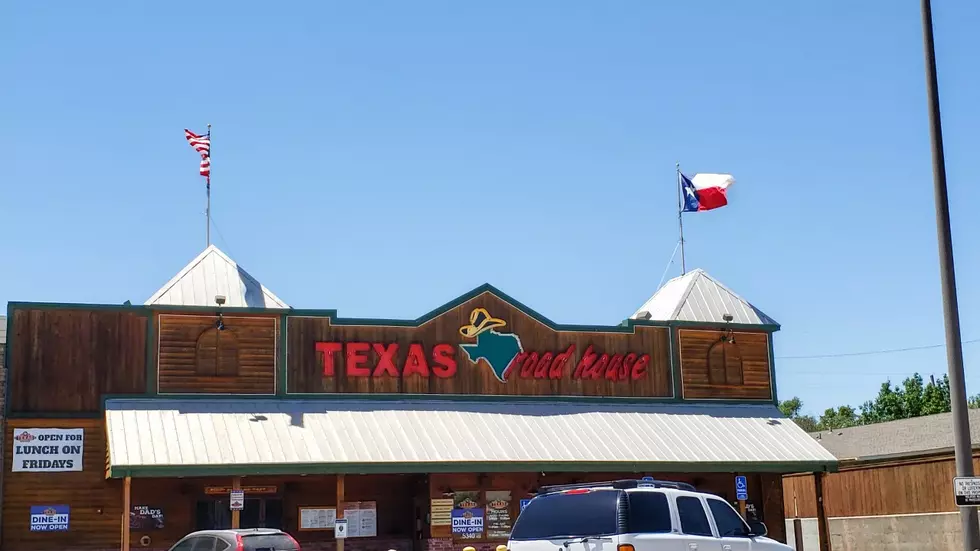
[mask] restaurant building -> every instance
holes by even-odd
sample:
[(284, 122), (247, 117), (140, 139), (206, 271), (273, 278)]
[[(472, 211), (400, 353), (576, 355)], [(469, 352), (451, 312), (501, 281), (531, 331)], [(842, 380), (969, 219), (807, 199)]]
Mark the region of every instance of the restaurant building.
[[(837, 459), (777, 410), (772, 342), (777, 322), (698, 269), (668, 282), (628, 319), (617, 325), (560, 325), (487, 284), (412, 320), (346, 318), (332, 310), (299, 310), (288, 305), (212, 245), (142, 305), (10, 303), (7, 310), (6, 391), (0, 550), (165, 549), (190, 530), (225, 527), (279, 527), (291, 533), (306, 550), (335, 549), (334, 520), (347, 519), (347, 551), (447, 551), (471, 544), (483, 551), (505, 541), (522, 505), (541, 485), (640, 476), (684, 481), (721, 496), (767, 524), (773, 537), (785, 541), (782, 474), (836, 470)], [(741, 474), (748, 482), (740, 501), (734, 478)]]

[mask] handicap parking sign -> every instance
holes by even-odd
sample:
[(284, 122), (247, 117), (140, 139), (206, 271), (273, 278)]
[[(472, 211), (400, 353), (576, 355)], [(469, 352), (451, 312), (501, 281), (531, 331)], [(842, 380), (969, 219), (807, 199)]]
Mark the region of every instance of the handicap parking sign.
[(748, 500), (747, 483), (745, 476), (735, 476), (736, 495), (737, 494), (736, 498), (741, 501), (742, 500)]

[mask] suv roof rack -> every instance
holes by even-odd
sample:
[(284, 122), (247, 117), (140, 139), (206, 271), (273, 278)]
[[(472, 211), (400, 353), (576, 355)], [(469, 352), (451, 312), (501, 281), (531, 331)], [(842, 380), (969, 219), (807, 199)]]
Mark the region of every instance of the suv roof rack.
[(601, 482), (596, 482), (543, 486), (538, 491), (538, 495), (562, 492), (570, 490), (607, 487), (611, 487), (615, 489), (629, 489), (643, 487), (665, 488), (689, 491), (697, 491), (693, 485), (687, 483), (661, 480), (656, 480), (652, 478), (645, 478), (641, 479), (629, 479)]

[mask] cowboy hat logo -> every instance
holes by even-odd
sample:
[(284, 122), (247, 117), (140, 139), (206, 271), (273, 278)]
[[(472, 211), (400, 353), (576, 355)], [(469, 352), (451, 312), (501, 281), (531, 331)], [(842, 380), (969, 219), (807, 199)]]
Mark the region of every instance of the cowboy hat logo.
[(461, 326), (458, 333), (465, 338), (476, 339), (475, 343), (459, 344), (460, 348), (469, 360), (476, 365), (481, 359), (490, 367), (496, 379), (501, 382), (505, 382), (511, 362), (523, 351), (520, 339), (516, 334), (499, 332), (495, 329), (506, 327), (507, 322), (499, 318), (493, 317), (486, 308), (478, 307), (470, 311), (469, 324)]

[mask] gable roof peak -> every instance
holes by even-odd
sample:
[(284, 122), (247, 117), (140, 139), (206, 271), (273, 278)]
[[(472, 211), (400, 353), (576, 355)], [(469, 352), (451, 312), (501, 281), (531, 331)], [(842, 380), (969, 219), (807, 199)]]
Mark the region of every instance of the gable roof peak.
[(668, 281), (630, 317), (634, 319), (647, 319), (661, 321), (682, 321), (706, 323), (726, 323), (725, 316), (730, 315), (734, 324), (764, 326), (778, 329), (779, 325), (777, 322), (699, 267)]
[(167, 305), (172, 306), (215, 306), (215, 296), (221, 295), (225, 297), (225, 307), (240, 307), (286, 309), (291, 308), (217, 247), (211, 244), (150, 297), (144, 304), (151, 306)]

